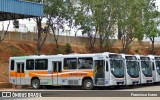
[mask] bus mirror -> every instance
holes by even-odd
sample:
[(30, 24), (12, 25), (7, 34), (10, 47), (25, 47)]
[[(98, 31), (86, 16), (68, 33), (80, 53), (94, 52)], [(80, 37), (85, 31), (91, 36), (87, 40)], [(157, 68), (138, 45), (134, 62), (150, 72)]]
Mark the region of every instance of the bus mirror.
[(112, 71), (114, 71), (114, 68), (111, 68)]

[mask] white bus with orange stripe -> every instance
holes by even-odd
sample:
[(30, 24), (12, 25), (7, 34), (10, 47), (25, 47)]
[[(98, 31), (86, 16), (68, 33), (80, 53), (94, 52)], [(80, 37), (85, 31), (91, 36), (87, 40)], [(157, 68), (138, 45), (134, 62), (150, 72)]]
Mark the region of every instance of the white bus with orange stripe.
[(125, 80), (124, 77), (124, 65), (123, 61), (122, 56), (118, 54), (108, 53), (99, 53), (95, 54), (83, 54), (57, 55), (53, 55), (31, 56), (11, 57), (9, 61), (9, 79), (10, 83), (17, 85), (30, 85), (34, 88), (40, 88), (41, 85), (58, 85), (81, 86), (85, 89), (91, 89), (95, 86), (110, 86), (123, 85)]

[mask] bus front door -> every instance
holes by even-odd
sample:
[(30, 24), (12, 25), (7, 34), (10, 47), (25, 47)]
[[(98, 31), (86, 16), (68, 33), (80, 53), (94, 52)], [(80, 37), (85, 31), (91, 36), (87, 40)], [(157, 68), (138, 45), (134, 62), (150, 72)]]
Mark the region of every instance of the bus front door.
[(24, 84), (24, 80), (23, 79), (25, 75), (24, 72), (24, 63), (23, 62), (20, 62), (16, 63), (17, 70), (16, 77), (16, 83), (17, 85), (21, 85)]
[(102, 86), (101, 85), (103, 86), (105, 83), (105, 61), (103, 60), (95, 60), (94, 63), (94, 84), (98, 86)]
[(61, 81), (60, 73), (62, 72), (62, 62), (60, 61), (53, 61), (52, 64), (53, 68), (52, 77), (52, 81), (53, 85), (61, 85), (62, 84)]

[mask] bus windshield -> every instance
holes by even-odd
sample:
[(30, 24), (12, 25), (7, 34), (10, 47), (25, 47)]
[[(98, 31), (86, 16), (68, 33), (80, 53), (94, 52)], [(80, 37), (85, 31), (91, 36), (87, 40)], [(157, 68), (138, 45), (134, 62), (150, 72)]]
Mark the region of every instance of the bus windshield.
[(123, 60), (114, 59), (110, 59), (111, 73), (117, 78), (123, 78), (124, 76), (124, 67)]
[(160, 75), (160, 61), (156, 61), (156, 69), (158, 74)]
[(139, 77), (139, 66), (137, 61), (128, 61), (130, 60), (126, 61), (127, 69), (127, 71), (130, 76), (130, 77), (135, 78)]
[(150, 61), (148, 61), (144, 60), (146, 61), (141, 61), (142, 73), (147, 77), (151, 77), (152, 76), (152, 72), (151, 65)]

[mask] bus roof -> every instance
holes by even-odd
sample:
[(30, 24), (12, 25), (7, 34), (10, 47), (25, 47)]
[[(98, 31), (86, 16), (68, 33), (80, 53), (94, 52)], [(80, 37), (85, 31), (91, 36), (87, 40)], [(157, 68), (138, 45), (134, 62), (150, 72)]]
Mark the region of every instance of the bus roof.
[(46, 58), (52, 58), (57, 57), (55, 58), (60, 57), (58, 58), (65, 57), (63, 58), (68, 57), (94, 57), (98, 56), (96, 57), (101, 56), (109, 56), (109, 54), (112, 54), (119, 55), (121, 54), (113, 53), (106, 52), (102, 53), (98, 53), (84, 54), (75, 54), (77, 53), (64, 55), (63, 54), (51, 55), (39, 55), (41, 56), (36, 55), (24, 56), (10, 57), (10, 59), (15, 59), (19, 60), (28, 59), (33, 59), (37, 58), (41, 59)]

